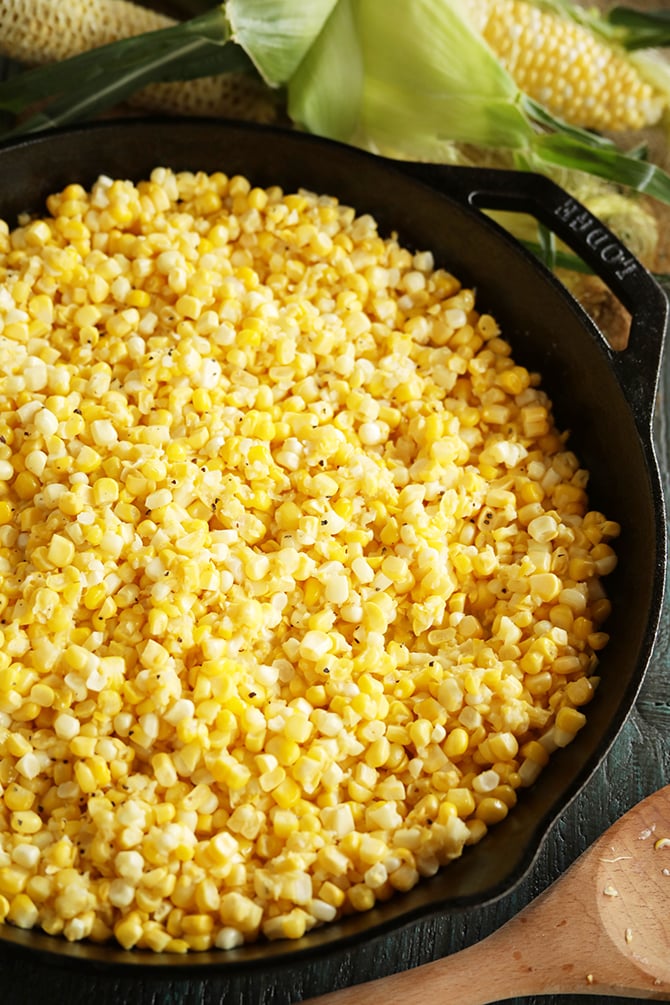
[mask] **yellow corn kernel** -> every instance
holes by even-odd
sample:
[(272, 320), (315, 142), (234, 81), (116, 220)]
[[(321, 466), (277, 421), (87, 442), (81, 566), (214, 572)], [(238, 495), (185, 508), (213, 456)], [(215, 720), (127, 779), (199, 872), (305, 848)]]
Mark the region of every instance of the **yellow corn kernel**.
[(496, 787), (490, 794), (493, 797), (503, 802), (510, 809), (516, 805), (518, 798), (514, 786), (510, 784), (504, 784)]
[(533, 740), (528, 742), (521, 747), (521, 754), (541, 767), (545, 767), (549, 759), (549, 755), (545, 747), (537, 741)]
[(130, 949), (140, 941), (143, 933), (143, 927), (141, 914), (137, 911), (134, 911), (121, 918), (114, 926), (114, 935), (117, 940), (124, 949)]
[(474, 812), (476, 805), (472, 791), (469, 788), (458, 787), (449, 789), (446, 795), (448, 802), (455, 806), (459, 817), (466, 818)]
[(31, 500), (39, 490), (40, 486), (40, 482), (34, 475), (27, 471), (21, 471), (17, 476), (14, 483), (14, 490), (19, 498), (23, 500)]
[(470, 846), (475, 844), (482, 840), (486, 835), (488, 831), (488, 824), (483, 820), (477, 817), (468, 821), (469, 835), (465, 843), (466, 845)]
[(558, 711), (556, 718), (556, 724), (557, 728), (565, 732), (575, 734), (586, 724), (586, 716), (581, 712), (574, 708), (565, 706)]
[(593, 697), (595, 690), (593, 682), (589, 678), (583, 677), (567, 683), (565, 690), (565, 694), (570, 703), (577, 707), (588, 703)]
[(57, 566), (64, 567), (70, 565), (75, 555), (75, 548), (73, 543), (70, 539), (66, 538), (61, 535), (55, 534), (51, 539), (48, 549), (47, 555), (50, 562)]
[(126, 302), (129, 306), (139, 308), (147, 308), (151, 303), (151, 295), (147, 290), (135, 289), (130, 291), (126, 299)]
[(108, 506), (117, 501), (119, 497), (119, 487), (118, 482), (111, 478), (107, 477), (101, 477), (96, 480), (93, 487), (93, 499), (96, 505), (103, 506)]
[(604, 632), (592, 632), (587, 637), (588, 644), (594, 651), (598, 651), (604, 648), (609, 641), (609, 635)]
[(448, 824), (451, 818), (459, 816), (456, 806), (448, 800), (445, 800), (440, 803), (437, 816), (438, 823), (442, 825)]
[(39, 910), (30, 897), (23, 893), (18, 893), (11, 900), (9, 904), (9, 909), (6, 916), (6, 920), (20, 928), (29, 929), (35, 925), (39, 916)]
[(21, 892), (24, 888), (28, 878), (28, 874), (22, 869), (15, 868), (10, 866), (0, 867), (0, 893), (10, 898)]
[(288, 809), (295, 805), (301, 796), (301, 788), (292, 778), (288, 777), (272, 790), (271, 796), (277, 804), (284, 809)]
[(375, 900), (375, 895), (373, 890), (363, 883), (359, 883), (350, 887), (347, 892), (347, 898), (352, 908), (356, 911), (360, 912), (369, 910), (374, 906)]
[(214, 925), (214, 918), (208, 914), (194, 914), (185, 916), (182, 921), (182, 932), (187, 935), (205, 935), (212, 932)]
[(4, 499), (0, 499), (0, 525), (5, 525), (11, 522), (14, 512), (14, 508), (8, 500)]
[(50, 848), (50, 860), (58, 869), (65, 869), (69, 868), (73, 865), (75, 854), (75, 849), (71, 842), (61, 839)]
[[(83, 595), (83, 603), (86, 609), (90, 611), (97, 610), (106, 598), (107, 592), (104, 583), (99, 583), (88, 588)], [(83, 665), (86, 665), (87, 659), (82, 656), (83, 661)]]
[(342, 889), (330, 881), (326, 881), (319, 887), (319, 899), (320, 899), (336, 908), (340, 908), (346, 899), (346, 894)]
[(459, 757), (465, 754), (470, 744), (470, 738), (468, 733), (463, 727), (456, 727), (449, 732), (444, 744), (444, 749), (447, 756), (451, 758)]
[(262, 907), (249, 898), (234, 891), (224, 894), (221, 898), (219, 913), (222, 923), (236, 927), (245, 932), (255, 932), (260, 924), (262, 917)]
[(491, 736), (488, 740), (488, 745), (491, 752), (496, 761), (509, 761), (516, 757), (519, 747), (518, 742), (514, 734), (509, 733), (499, 733)]
[(31, 791), (15, 782), (11, 782), (7, 787), (3, 795), (4, 802), (7, 808), (13, 811), (21, 811), (30, 810), (33, 805), (35, 798), (35, 794)]
[(506, 802), (493, 796), (486, 796), (480, 800), (477, 806), (476, 813), (476, 818), (484, 823), (488, 826), (499, 822), (505, 818), (509, 812), (509, 808)]
[(98, 451), (86, 444), (84, 444), (75, 459), (75, 467), (77, 471), (88, 474), (98, 469), (102, 463), (102, 459)]

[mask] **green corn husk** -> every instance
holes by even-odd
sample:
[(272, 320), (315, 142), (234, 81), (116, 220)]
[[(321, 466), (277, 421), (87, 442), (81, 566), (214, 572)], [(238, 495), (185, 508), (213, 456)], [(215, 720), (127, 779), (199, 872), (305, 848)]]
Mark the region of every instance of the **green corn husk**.
[[(310, 132), (335, 138), (381, 152), (421, 159), (445, 159), (449, 145), (461, 143), (513, 151), (518, 166), (543, 171), (564, 167), (593, 174), (670, 203), (670, 177), (658, 167), (620, 151), (612, 142), (561, 122), (536, 102), (524, 95), (468, 21), (458, 0), (358, 0), (339, 0), (349, 8), (349, 18), (332, 15), (296, 75), (288, 83), (288, 108), (290, 116)], [(348, 133), (346, 124), (352, 122), (352, 106), (358, 107), (357, 126)], [(340, 82), (353, 65), (350, 85), (344, 88)]]
[(338, 0), (313, 0), (303, 3), (292, 0), (229, 0), (223, 6), (230, 25), (232, 40), (243, 48), (269, 86), (276, 87), (286, 83), (295, 73), (317, 38)]

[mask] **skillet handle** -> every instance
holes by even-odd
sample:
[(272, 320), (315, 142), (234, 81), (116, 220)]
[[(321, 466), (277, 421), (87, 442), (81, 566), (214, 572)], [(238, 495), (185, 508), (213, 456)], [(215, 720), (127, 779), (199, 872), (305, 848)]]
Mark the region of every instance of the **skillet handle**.
[(591, 267), (630, 312), (632, 318), (629, 341), (624, 350), (615, 352), (597, 329), (601, 342), (641, 428), (648, 431), (652, 418), (664, 340), (668, 322), (668, 298), (653, 277), (611, 231), (583, 206), (547, 177), (537, 174), (498, 169), (458, 167), (412, 162), (394, 162), (406, 173), (474, 208), (506, 210), (528, 213), (544, 224)]

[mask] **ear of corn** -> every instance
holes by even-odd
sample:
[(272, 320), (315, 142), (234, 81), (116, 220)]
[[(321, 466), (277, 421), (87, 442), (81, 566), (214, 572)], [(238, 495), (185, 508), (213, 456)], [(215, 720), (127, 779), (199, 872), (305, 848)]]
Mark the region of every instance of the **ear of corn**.
[[(0, 53), (27, 66), (38, 66), (57, 63), (101, 47), (146, 33), (176, 27), (174, 19), (125, 0), (60, 0), (56, 5), (50, 0), (34, 0), (28, 5), (22, 0), (0, 0)], [(266, 87), (250, 73), (233, 71), (194, 79), (150, 84), (127, 96), (128, 103), (142, 109), (172, 114), (204, 116), (225, 116), (263, 122), (273, 121), (277, 115), (277, 103)], [(43, 94), (49, 92), (44, 81), (38, 84)]]
[(3, 54), (28, 65), (32, 65), (65, 59), (77, 53), (142, 33), (172, 26), (176, 23), (172, 18), (125, 0), (110, 2), (101, 0), (44, 0), (0, 0), (0, 49)]
[(228, 72), (214, 76), (200, 77), (186, 82), (176, 81), (149, 85), (128, 99), (128, 104), (144, 110), (185, 116), (226, 117), (270, 124), (278, 119), (279, 103), (263, 84), (247, 73)]
[(578, 126), (603, 131), (634, 130), (657, 123), (667, 105), (668, 97), (647, 81), (625, 50), (600, 38), (588, 27), (563, 14), (525, 0), (472, 0), (478, 24), (484, 38), (524, 92), (547, 107), (553, 113)]
[[(348, 141), (391, 156), (441, 160), (451, 155), (454, 142), (486, 148), (506, 148), (523, 167), (551, 173), (557, 166), (586, 172), (670, 202), (670, 177), (658, 167), (629, 156), (601, 136), (556, 118), (544, 105), (522, 91), (475, 26), (485, 25), (490, 12), (485, 0), (472, 0), (472, 8), (458, 0), (415, 0), (409, 5), (400, 0), (349, 0), (360, 51), (345, 46), (341, 23), (331, 18), (295, 76), (288, 83), (289, 115), (310, 131)], [(357, 128), (348, 136), (340, 134), (344, 105), (348, 106), (357, 101)], [(358, 59), (361, 67), (361, 82), (358, 93), (340, 83), (352, 61)], [(330, 55), (329, 63), (319, 57), (319, 48)], [(493, 7), (504, 8), (505, 4), (496, 2)], [(310, 100), (317, 91), (319, 102)], [(339, 70), (332, 65), (339, 57)]]

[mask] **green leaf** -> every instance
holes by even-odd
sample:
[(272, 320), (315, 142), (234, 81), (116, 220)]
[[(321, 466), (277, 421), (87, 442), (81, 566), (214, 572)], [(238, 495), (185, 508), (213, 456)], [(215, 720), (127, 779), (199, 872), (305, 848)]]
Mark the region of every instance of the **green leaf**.
[(608, 138), (568, 123), (550, 113), (548, 109), (535, 100), (524, 94), (521, 98), (521, 103), (525, 112), (533, 122), (554, 132), (559, 132), (576, 140), (592, 147), (599, 147), (607, 149), (618, 149), (613, 141)]
[(539, 162), (587, 172), (617, 184), (626, 186), (654, 197), (665, 203), (670, 203), (670, 176), (657, 165), (630, 157), (615, 150), (590, 147), (575, 140), (571, 137), (556, 133), (538, 137), (533, 144), (533, 153)]
[[(455, 0), (356, 0), (351, 7), (360, 47), (363, 75), (357, 131), (349, 140), (372, 150), (397, 151), (416, 157), (439, 157), (441, 145), (456, 142), (514, 148), (531, 142), (532, 128), (520, 104), (521, 94), (513, 80), (480, 37), (465, 20), (461, 4)], [(339, 95), (333, 87), (330, 94), (329, 116), (343, 122), (345, 113), (333, 108), (351, 101), (351, 94), (344, 89)], [(304, 122), (309, 129), (328, 135), (328, 121), (311, 119)], [(339, 74), (343, 76), (347, 68), (344, 61)]]
[(541, 243), (526, 240), (518, 239), (521, 244), (529, 251), (535, 255), (541, 262), (551, 269), (562, 268), (572, 271), (587, 274), (593, 274), (593, 270), (580, 258), (571, 253), (555, 249), (550, 265), (545, 256), (545, 249)]
[(659, 47), (664, 47), (670, 45), (670, 11), (663, 9), (647, 12), (635, 10), (622, 6), (611, 8), (605, 16), (605, 21), (616, 30), (617, 41), (626, 49), (631, 50)]
[(537, 229), (540, 253), (539, 256), (549, 270), (555, 268), (557, 252), (555, 238), (552, 231), (539, 221)]
[(338, 0), (229, 0), (225, 6), (232, 37), (248, 54), (267, 84), (274, 87), (286, 84), (293, 75), (319, 35)]
[(192, 18), (218, 5), (217, 0), (170, 0), (170, 14), (174, 11), (176, 16), (180, 16), (183, 18)]

